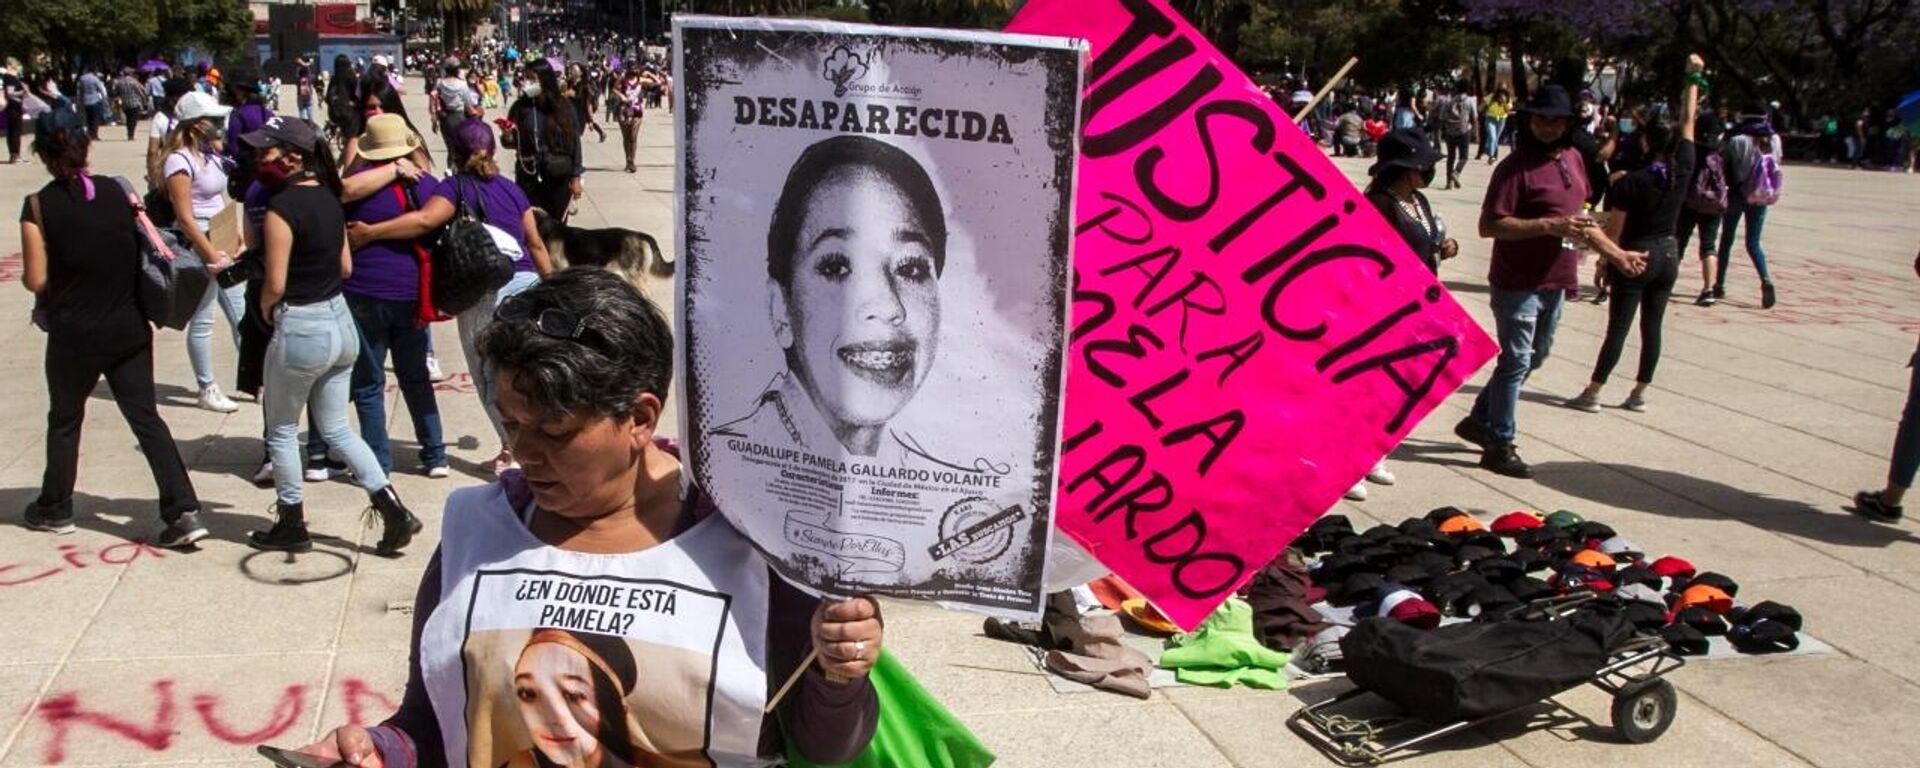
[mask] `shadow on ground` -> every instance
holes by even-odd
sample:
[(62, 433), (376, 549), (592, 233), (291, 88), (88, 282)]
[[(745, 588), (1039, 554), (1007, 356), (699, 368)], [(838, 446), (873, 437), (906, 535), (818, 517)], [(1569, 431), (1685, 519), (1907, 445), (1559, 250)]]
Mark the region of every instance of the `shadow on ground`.
[[(1550, 462), (1534, 465), (1535, 481), (1543, 486), (1596, 503), (1671, 517), (1735, 521), (1757, 528), (1809, 540), (1850, 547), (1883, 548), (1898, 543), (1920, 542), (1920, 538), (1904, 528), (1872, 523), (1850, 515), (1844, 509), (1818, 507), (1795, 500), (1772, 497), (1713, 481), (1662, 469), (1610, 463)], [(1661, 492), (1649, 494), (1626, 485), (1639, 484)], [(1680, 503), (1666, 503), (1672, 497), (1678, 497)]]

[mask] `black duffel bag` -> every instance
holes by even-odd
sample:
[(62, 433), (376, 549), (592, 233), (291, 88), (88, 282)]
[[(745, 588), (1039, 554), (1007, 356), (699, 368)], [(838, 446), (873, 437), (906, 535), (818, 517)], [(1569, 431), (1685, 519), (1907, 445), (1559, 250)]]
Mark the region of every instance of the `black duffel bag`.
[(1415, 717), (1434, 723), (1481, 719), (1543, 700), (1589, 681), (1607, 662), (1611, 650), (1631, 637), (1631, 626), (1617, 616), (1583, 612), (1561, 620), (1466, 622), (1424, 631), (1386, 617), (1363, 620), (1341, 642), (1348, 677), (1358, 686), (1390, 700)]

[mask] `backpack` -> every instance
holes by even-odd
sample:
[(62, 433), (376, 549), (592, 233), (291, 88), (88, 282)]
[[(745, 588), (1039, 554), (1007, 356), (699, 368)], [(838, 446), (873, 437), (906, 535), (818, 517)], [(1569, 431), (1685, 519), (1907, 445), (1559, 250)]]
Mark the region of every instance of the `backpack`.
[(1762, 153), (1757, 157), (1753, 171), (1749, 177), (1745, 199), (1749, 206), (1761, 207), (1770, 206), (1778, 202), (1782, 192), (1783, 174), (1775, 158), (1769, 153)]
[(1724, 214), (1728, 206), (1729, 189), (1720, 153), (1702, 153), (1701, 167), (1695, 176), (1685, 201), (1686, 206), (1696, 213), (1713, 215)]
[(1471, 133), (1476, 116), (1474, 108), (1463, 94), (1453, 98), (1449, 103), (1444, 117), (1443, 128), (1445, 135), (1455, 137)]

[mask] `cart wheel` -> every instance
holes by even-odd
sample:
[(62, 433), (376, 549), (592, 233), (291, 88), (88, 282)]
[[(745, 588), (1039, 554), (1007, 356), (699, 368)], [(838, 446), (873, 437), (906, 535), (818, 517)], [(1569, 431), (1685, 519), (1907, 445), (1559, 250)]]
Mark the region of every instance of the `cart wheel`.
[(1616, 731), (1625, 742), (1633, 744), (1649, 743), (1659, 738), (1672, 724), (1677, 709), (1677, 695), (1672, 685), (1664, 679), (1652, 679), (1628, 684), (1620, 689), (1614, 696), (1611, 708), (1611, 718)]

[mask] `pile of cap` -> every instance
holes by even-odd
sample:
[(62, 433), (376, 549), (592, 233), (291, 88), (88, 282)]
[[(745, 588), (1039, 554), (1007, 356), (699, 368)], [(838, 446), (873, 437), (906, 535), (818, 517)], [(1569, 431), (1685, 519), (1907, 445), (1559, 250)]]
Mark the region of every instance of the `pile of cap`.
[(1530, 601), (1584, 591), (1599, 597), (1582, 609), (1618, 612), (1643, 632), (1660, 634), (1677, 653), (1706, 654), (1709, 636), (1723, 636), (1743, 653), (1768, 653), (1796, 649), (1803, 619), (1791, 607), (1767, 601), (1747, 608), (1735, 603), (1739, 585), (1723, 574), (1697, 573), (1693, 565), (1675, 556), (1648, 560), (1643, 549), (1605, 524), (1563, 509), (1547, 515), (1521, 510), (1496, 517), (1489, 526), (1457, 507), (1441, 507), (1422, 517), (1356, 532), (1345, 515), (1329, 515), (1318, 520), (1293, 545), (1308, 556), (1319, 556), (1310, 570), (1318, 595), (1334, 606), (1353, 606), (1355, 618), (1388, 617), (1422, 628), (1436, 627), (1443, 617), (1497, 618)]

